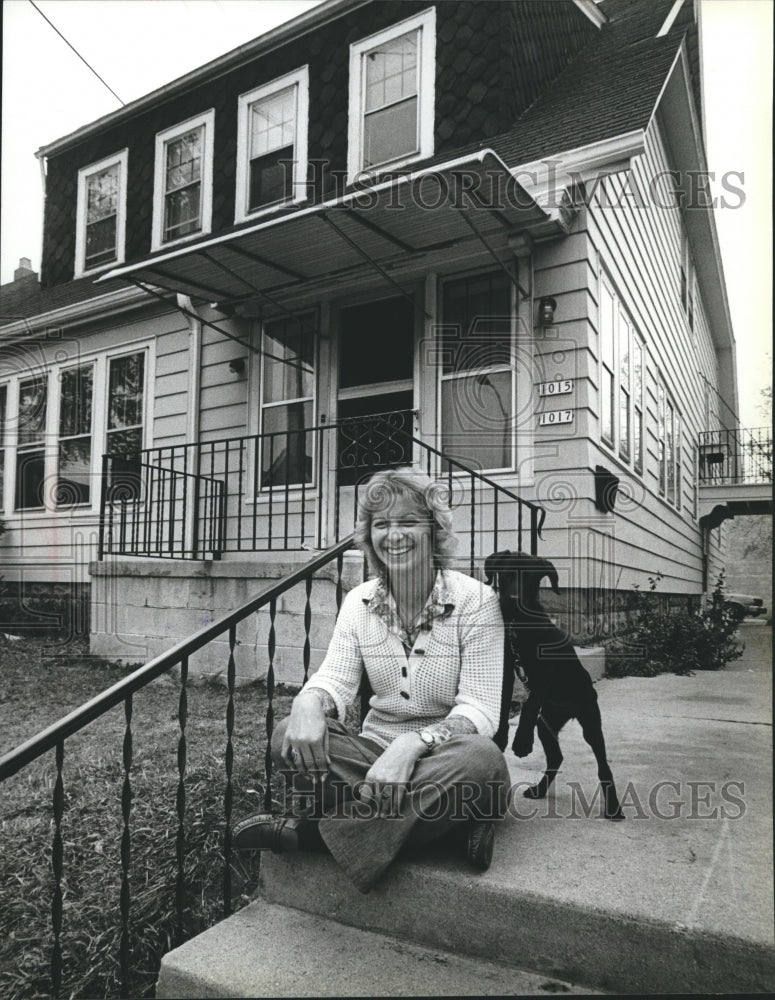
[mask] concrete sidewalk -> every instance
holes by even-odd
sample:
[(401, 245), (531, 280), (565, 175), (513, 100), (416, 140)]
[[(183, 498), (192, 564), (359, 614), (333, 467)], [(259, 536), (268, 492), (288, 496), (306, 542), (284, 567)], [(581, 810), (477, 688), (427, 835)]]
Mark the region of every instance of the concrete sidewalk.
[[(574, 721), (563, 732), (564, 767), (547, 801), (535, 803), (521, 797), (521, 786), (538, 778), (544, 762), (540, 752), (520, 761), (508, 754), (514, 789), (511, 812), (497, 835), (494, 863), (486, 874), (473, 873), (460, 858), (438, 849), (396, 863), (377, 888), (365, 897), (346, 884), (332, 860), (322, 856), (263, 856), (261, 898), (250, 906), (258, 920), (267, 903), (306, 911), (365, 930), (603, 990), (622, 993), (768, 992), (775, 989), (775, 939), (773, 931), (771, 668), (760, 654), (753, 665), (739, 660), (735, 669), (686, 677), (605, 680), (597, 684), (610, 758), (627, 821), (616, 824), (598, 817), (599, 807), (588, 808), (597, 788), (594, 759)], [(228, 920), (190, 943), (217, 956), (230, 933)], [(381, 979), (384, 995), (401, 995), (399, 987)], [(174, 954), (164, 961), (179, 974), (181, 964)], [(278, 981), (276, 996), (290, 995)]]

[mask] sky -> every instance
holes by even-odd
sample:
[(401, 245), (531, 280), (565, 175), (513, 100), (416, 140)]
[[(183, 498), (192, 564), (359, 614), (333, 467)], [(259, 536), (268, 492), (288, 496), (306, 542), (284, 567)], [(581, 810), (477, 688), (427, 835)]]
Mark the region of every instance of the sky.
[[(706, 137), (709, 169), (719, 177), (731, 171), (742, 172), (745, 197), (740, 207), (717, 210), (716, 214), (734, 330), (737, 339), (740, 416), (744, 426), (761, 426), (765, 421), (759, 406), (761, 389), (770, 382), (772, 311), (771, 200), (773, 0), (700, 0), (704, 70)], [(29, 0), (3, 0), (2, 181), (0, 213), (0, 282), (11, 281), (20, 257), (30, 257), (34, 269), (39, 271), (42, 228), (42, 182), (36, 149), (118, 108), (120, 103), (44, 20)], [(319, 0), (34, 0), (37, 5), (125, 104), (314, 6)]]

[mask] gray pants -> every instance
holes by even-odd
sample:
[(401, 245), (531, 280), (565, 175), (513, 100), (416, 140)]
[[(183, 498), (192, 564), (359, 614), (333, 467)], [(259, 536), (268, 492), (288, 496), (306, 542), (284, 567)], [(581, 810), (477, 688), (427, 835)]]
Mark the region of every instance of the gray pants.
[[(509, 777), (503, 754), (490, 738), (478, 735), (455, 736), (418, 762), (399, 811), (377, 816), (373, 803), (360, 801), (356, 791), (372, 765), (383, 752), (381, 745), (363, 736), (353, 736), (336, 720), (328, 719), (330, 763), (328, 780), (323, 784), (322, 801), (318, 800), (319, 832), (327, 848), (355, 885), (364, 893), (371, 888), (405, 844), (421, 845), (472, 819), (497, 820), (505, 816)], [(277, 767), (282, 770), (295, 795), (309, 794), (311, 786), (308, 778), (289, 770), (280, 753), (287, 720), (279, 722), (272, 739), (272, 754)]]

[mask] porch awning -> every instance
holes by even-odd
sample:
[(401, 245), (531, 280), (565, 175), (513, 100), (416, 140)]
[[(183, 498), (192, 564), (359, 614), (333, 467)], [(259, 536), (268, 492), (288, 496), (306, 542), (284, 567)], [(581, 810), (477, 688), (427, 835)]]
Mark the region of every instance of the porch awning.
[(397, 259), (422, 255), (476, 238), (489, 247), (490, 238), (519, 233), (561, 231), (560, 226), (515, 180), (505, 163), (489, 149), (357, 190), (318, 205), (297, 210), (215, 237), (209, 237), (110, 271), (98, 281), (120, 278), (177, 292), (209, 302), (232, 303), (270, 293), (288, 291), (301, 284), (339, 277), (368, 263), (379, 270), (393, 266)]

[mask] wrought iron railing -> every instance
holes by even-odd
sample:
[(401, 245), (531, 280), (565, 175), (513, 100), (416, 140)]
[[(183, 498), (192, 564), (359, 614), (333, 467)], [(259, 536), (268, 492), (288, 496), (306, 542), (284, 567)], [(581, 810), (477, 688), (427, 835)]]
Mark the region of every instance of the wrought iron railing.
[(185, 559), (218, 558), (225, 552), (321, 548), (353, 530), (360, 489), (377, 470), (412, 463), (447, 481), (457, 529), (468, 533), (471, 570), (479, 556), (502, 546), (535, 551), (544, 511), (486, 475), (445, 454), (413, 435), (412, 410), (348, 418), (334, 423), (201, 443), (147, 449), (137, 456), (104, 458), (99, 555), (134, 555)]
[(772, 428), (739, 429), (723, 429), (705, 432), (700, 435), (699, 452), (699, 485), (772, 484)]
[[(123, 708), (124, 726), (121, 779), (116, 782), (115, 795), (121, 807), (121, 828), (119, 858), (121, 881), (118, 903), (120, 918), (119, 955), (121, 997), (129, 996), (130, 966), (129, 940), (133, 903), (129, 880), (132, 861), (132, 800), (139, 782), (132, 774), (136, 738), (132, 728), (133, 696), (157, 678), (177, 667), (181, 670), (177, 718), (179, 730), (177, 754), (178, 778), (175, 793), (176, 828), (166, 842), (175, 853), (176, 875), (174, 888), (178, 944), (182, 941), (183, 911), (188, 891), (184, 870), (185, 851), (187, 703), (186, 696), (190, 657), (221, 636), (228, 637), (228, 655), (225, 674), (228, 697), (224, 725), (225, 751), (222, 835), (223, 867), (223, 914), (231, 913), (231, 844), (235, 722), (234, 701), (236, 678), (235, 650), (238, 624), (260, 609), (268, 609), (268, 633), (266, 639), (266, 693), (268, 701), (265, 720), (267, 743), (265, 763), (264, 807), (269, 811), (272, 801), (270, 743), (274, 725), (276, 622), (279, 598), (295, 587), (304, 587), (304, 640), (301, 651), (299, 684), (307, 681), (311, 660), (312, 589), (318, 574), (335, 565), (333, 580), (336, 609), (340, 607), (343, 595), (343, 555), (353, 542), (350, 535), (240, 607), (154, 659), (0, 759), (0, 784), (53, 751), (56, 778), (53, 784), (51, 865), (53, 884), (51, 907), (52, 948), (51, 961), (51, 992), (54, 997), (60, 996), (63, 977), (63, 936), (66, 932), (63, 893), (66, 877), (62, 827), (67, 788), (65, 774), (67, 740), (79, 733), (79, 739), (89, 738), (84, 731), (93, 722), (110, 711)], [(108, 804), (102, 799), (98, 807), (103, 810)]]

